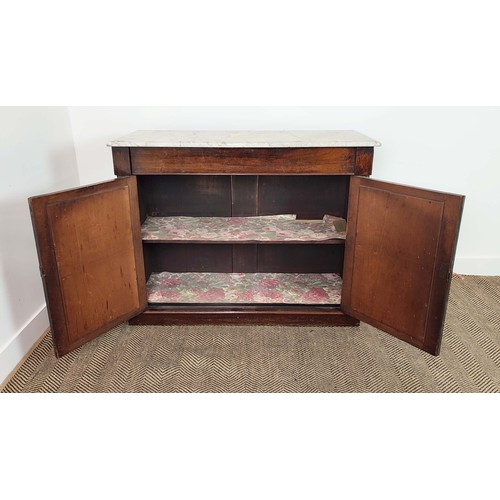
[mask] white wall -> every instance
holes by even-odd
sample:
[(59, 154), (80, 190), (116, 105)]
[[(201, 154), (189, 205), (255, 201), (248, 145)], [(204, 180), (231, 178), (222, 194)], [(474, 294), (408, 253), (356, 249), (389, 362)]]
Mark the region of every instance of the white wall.
[(27, 199), (31, 196), (75, 186), (79, 183), (73, 140), (67, 107), (0, 107), (0, 278), (0, 383), (5, 379), (49, 325), (48, 321)]
[(111, 151), (105, 146), (108, 141), (138, 129), (348, 129), (357, 130), (382, 142), (382, 146), (375, 150), (373, 178), (467, 195), (454, 270), (459, 273), (468, 274), (500, 275), (500, 234), (497, 230), (500, 211), (500, 197), (497, 190), (500, 185), (500, 108), (446, 107), (183, 107), (71, 107), (69, 111), (73, 130), (80, 179), (83, 184), (113, 178)]

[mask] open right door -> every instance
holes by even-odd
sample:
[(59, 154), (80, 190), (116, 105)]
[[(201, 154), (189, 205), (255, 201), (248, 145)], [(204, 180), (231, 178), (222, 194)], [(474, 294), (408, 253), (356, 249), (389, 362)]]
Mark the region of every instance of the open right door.
[(434, 355), (439, 353), (457, 239), (464, 200), (463, 196), (414, 188), (375, 180), (363, 177), (351, 177), (342, 295), (342, 308), (344, 312)]

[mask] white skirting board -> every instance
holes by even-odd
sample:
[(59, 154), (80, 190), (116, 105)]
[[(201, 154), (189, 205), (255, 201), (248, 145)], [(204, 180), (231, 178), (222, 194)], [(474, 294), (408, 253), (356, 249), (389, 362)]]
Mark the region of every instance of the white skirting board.
[(49, 325), (46, 306), (44, 305), (26, 324), (0, 351), (0, 387), (2, 387), (11, 374), (18, 366), (23, 359), (37, 342), (45, 333)]

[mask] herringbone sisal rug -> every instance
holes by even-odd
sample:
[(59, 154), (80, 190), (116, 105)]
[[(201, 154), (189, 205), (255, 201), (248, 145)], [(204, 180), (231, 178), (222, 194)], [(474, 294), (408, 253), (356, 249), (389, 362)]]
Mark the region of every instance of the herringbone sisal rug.
[(434, 357), (365, 324), (354, 328), (255, 326), (172, 326), (138, 327), (122, 325), (59, 360), (53, 354), (50, 334), (42, 341), (6, 386), (3, 392), (500, 392), (500, 277), (454, 276), (440, 356)]

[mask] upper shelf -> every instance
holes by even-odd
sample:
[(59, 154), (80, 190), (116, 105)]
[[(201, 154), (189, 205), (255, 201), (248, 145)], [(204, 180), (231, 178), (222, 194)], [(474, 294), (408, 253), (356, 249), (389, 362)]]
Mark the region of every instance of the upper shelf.
[(291, 131), (286, 130), (274, 131), (211, 131), (207, 130), (199, 131), (189, 130), (185, 131), (173, 130), (140, 130), (109, 142), (107, 146), (116, 147), (161, 147), (212, 148), (268, 148), (353, 147), (370, 147), (381, 146), (380, 142), (372, 139), (358, 132), (349, 130)]
[(271, 216), (235, 217), (190, 217), (182, 216), (160, 217), (148, 217), (142, 227), (142, 239), (147, 242), (176, 242), (247, 243), (257, 242), (278, 243), (338, 242), (345, 240), (346, 221), (342, 218), (329, 215), (325, 215), (323, 220), (297, 220), (295, 215), (275, 215)]

